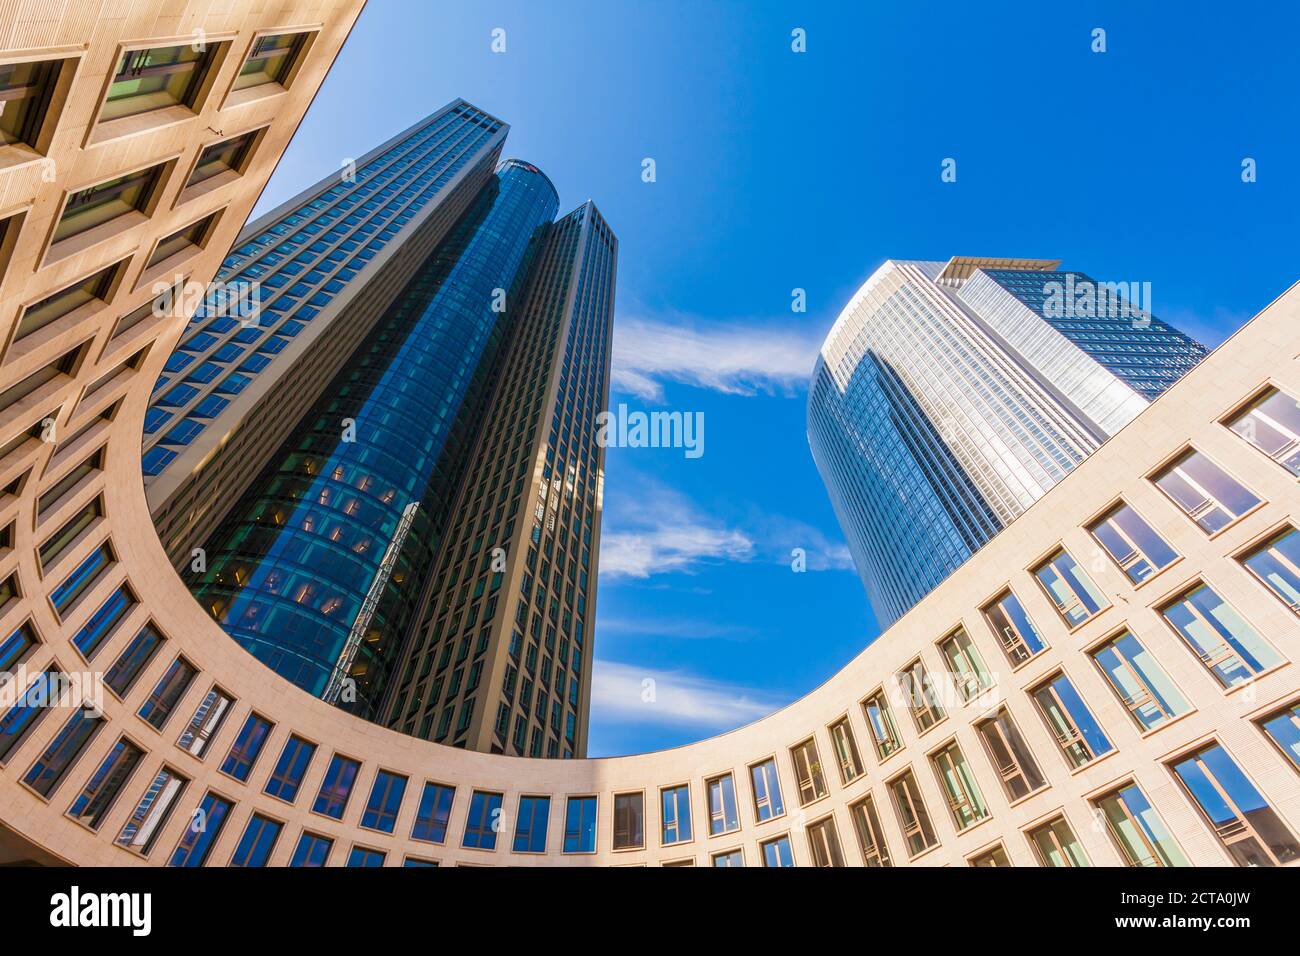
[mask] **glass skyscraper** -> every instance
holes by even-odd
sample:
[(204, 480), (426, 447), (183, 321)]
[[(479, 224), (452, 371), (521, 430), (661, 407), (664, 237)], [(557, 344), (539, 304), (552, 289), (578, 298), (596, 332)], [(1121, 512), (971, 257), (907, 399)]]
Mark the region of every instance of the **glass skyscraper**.
[(1082, 273), (1057, 271), (1057, 261), (955, 257), (947, 262), (888, 261), (870, 277), (841, 313), (821, 350), (810, 387), (808, 426), (810, 446), (878, 620), (886, 628), (1204, 356), (1205, 348), (1154, 316), (1123, 287), (1097, 283)]
[[(323, 386), (203, 543), (203, 562), (188, 573), (198, 600), (234, 639), (284, 678), (344, 708), (415, 734), (474, 748), (567, 758), (585, 753), (603, 452), (595, 442), (595, 416), (606, 406), (616, 240), (590, 200), (557, 221), (558, 195), (547, 176), (531, 164), (509, 159), (484, 181), (371, 327)], [(291, 291), (300, 277), (281, 275), (296, 259), (276, 244), (300, 233), (305, 255), (329, 258), (331, 243), (353, 242), (355, 255), (367, 239), (348, 231), (318, 241), (310, 231), (312, 213), (349, 194), (345, 188), (337, 196), (307, 197), (301, 221), (277, 233), (264, 229), (234, 250), (226, 267), (277, 255), (259, 279)], [(419, 135), (456, 135), (465, 146), (450, 163), (482, 162), (484, 144), (495, 143), (501, 124), (463, 104)], [(302, 380), (302, 358), (286, 351), (262, 368), (277, 379)], [(312, 294), (303, 288), (271, 323), (279, 331), (305, 308), (325, 308)], [(396, 190), (431, 187), (446, 171), (432, 168), (392, 186)], [(392, 257), (405, 251), (386, 231), (403, 227), (397, 221), (369, 230), (375, 240), (396, 242)], [(264, 397), (245, 412), (253, 419), (280, 411)], [(365, 297), (337, 313), (341, 329)], [(264, 293), (263, 312), (282, 301)]]

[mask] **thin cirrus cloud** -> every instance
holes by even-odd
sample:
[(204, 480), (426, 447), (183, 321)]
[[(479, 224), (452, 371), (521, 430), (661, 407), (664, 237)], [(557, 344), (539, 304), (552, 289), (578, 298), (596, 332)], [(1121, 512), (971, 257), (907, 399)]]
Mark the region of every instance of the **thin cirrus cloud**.
[(629, 493), (612, 503), (603, 520), (600, 557), (600, 579), (628, 578), (641, 580), (668, 573), (694, 574), (722, 563), (764, 563), (787, 564), (794, 560), (794, 548), (803, 550), (808, 571), (852, 571), (854, 566), (846, 546), (807, 523), (783, 516), (754, 511), (745, 522), (749, 529), (728, 524), (702, 512), (690, 498), (647, 475), (633, 472), (624, 477)]
[(690, 726), (704, 733), (728, 730), (766, 715), (785, 703), (767, 692), (735, 683), (708, 678), (683, 670), (664, 670), (596, 658), (592, 667), (592, 723), (618, 723), (644, 725)]
[(704, 324), (683, 315), (669, 319), (620, 316), (615, 323), (611, 367), (613, 388), (647, 401), (663, 402), (665, 382), (675, 382), (735, 395), (774, 394), (793, 395), (807, 385), (823, 336), (800, 329), (774, 327), (769, 324), (731, 322)]

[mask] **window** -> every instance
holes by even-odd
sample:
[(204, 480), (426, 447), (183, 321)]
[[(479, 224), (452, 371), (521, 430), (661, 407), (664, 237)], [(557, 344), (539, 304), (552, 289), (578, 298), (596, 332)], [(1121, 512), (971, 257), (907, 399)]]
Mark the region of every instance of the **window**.
[(739, 848), (734, 850), (713, 854), (711, 860), (713, 867), (744, 867), (743, 854)]
[(289, 864), (290, 867), (324, 867), (334, 842), (330, 838), (304, 831), (301, 836)]
[(880, 824), (872, 796), (868, 796), (849, 807), (865, 867), (888, 867), (892, 866), (883, 830)]
[(1153, 479), (1154, 483), (1190, 518), (1208, 533), (1213, 534), (1223, 529), (1259, 504), (1260, 499), (1197, 451), (1189, 450), (1176, 461), (1158, 473)]
[(1262, 719), (1258, 724), (1269, 738), (1289, 760), (1295, 769), (1300, 770), (1300, 701), (1289, 705)]
[(115, 841), (117, 845), (141, 855), (148, 855), (159, 832), (165, 824), (189, 780), (165, 765), (158, 771)]
[(82, 707), (78, 709), (32, 765), (24, 777), (23, 782), (30, 786), (38, 793), (48, 798), (87, 745), (106, 722), (95, 710)]
[(162, 177), (164, 165), (157, 165), (103, 182), (71, 193), (66, 202), (53, 234), (52, 244), (56, 244), (133, 213), (147, 214)]
[(999, 776), (1008, 800), (1016, 801), (1045, 786), (1046, 782), (1009, 713), (1004, 706), (994, 716), (976, 725), (990, 760)]
[(307, 768), (314, 754), (316, 746), (296, 736), (292, 736), (287, 741), (275, 768), (264, 789), (267, 794), (290, 803), (294, 802)]
[(563, 853), (594, 853), (596, 848), (596, 828), (597, 798), (593, 796), (568, 797), (565, 822)]
[(1222, 747), (1216, 742), (1178, 760), (1171, 765), (1175, 775), (1204, 817), (1237, 866), (1276, 866), (1300, 859), (1300, 847), (1286, 825)]
[(91, 303), (108, 301), (113, 295), (121, 270), (122, 263), (117, 263), (71, 284), (28, 306), (23, 310), (14, 337), (15, 342), (52, 324), (62, 318)]
[(65, 617), (67, 612), (73, 605), (98, 579), (101, 573), (116, 561), (111, 544), (106, 542), (93, 550), (50, 594), (50, 600), (60, 617)]
[(982, 609), (985, 619), (999, 641), (1012, 667), (1018, 666), (1045, 649), (1046, 645), (1014, 593), (1008, 590)]
[(254, 814), (251, 818), (229, 863), (233, 867), (266, 867), (269, 859), (282, 830), (282, 823), (263, 816)]
[(1143, 731), (1151, 730), (1190, 710), (1189, 704), (1152, 656), (1130, 632), (1125, 631), (1092, 651), (1091, 655), (1134, 720)]
[(919, 658), (897, 675), (900, 688), (908, 703), (918, 733), (923, 733), (944, 719), (945, 715), (933, 685)]
[(73, 802), (69, 810), (69, 815), (93, 830), (97, 830), (144, 755), (142, 750), (124, 738), (119, 740), (109, 752)]
[(148, 624), (139, 632), (106, 673), (105, 683), (118, 697), (125, 697), (164, 640), (161, 635), (152, 624)]
[(1169, 867), (1189, 865), (1161, 820), (1136, 784), (1130, 782), (1094, 801), (1105, 820), (1108, 832), (1129, 867)]
[(710, 835), (717, 835), (739, 829), (738, 816), (733, 777), (728, 774), (706, 780), (706, 790), (708, 803)]
[(845, 862), (833, 818), (828, 817), (807, 826), (807, 832), (811, 856), (816, 867), (844, 867)]
[(662, 831), (661, 842), (665, 845), (688, 842), (692, 839), (691, 821), (688, 784), (661, 790), (661, 813)]
[(128, 51), (122, 54), (98, 120), (103, 122), (177, 105), (197, 111), (197, 101), (207, 74), (215, 58), (219, 44), (205, 44), (203, 50), (194, 50), (194, 44)]
[[(134, 595), (128, 586), (124, 584), (116, 589), (86, 621), (73, 637), (72, 643), (89, 660), (95, 656), (119, 624), (133, 608), (136, 603)], [(182, 675), (178, 671), (177, 678)]]
[(293, 70), (306, 47), (309, 37), (307, 33), (287, 33), (258, 37), (234, 82), (233, 90), (240, 90), (273, 83), (282, 86), (287, 86)]
[(986, 818), (988, 813), (972, 772), (955, 740), (931, 756), (931, 760), (948, 800), (956, 829), (960, 831)]
[(1131, 508), (1122, 502), (1087, 527), (1090, 533), (1134, 584), (1139, 584), (1175, 561), (1179, 555)]
[(800, 804), (806, 805), (827, 795), (828, 792), (814, 739), (810, 739), (790, 749), (794, 767)]
[(397, 815), (400, 809), (407, 783), (407, 777), (386, 771), (381, 769), (377, 774), (361, 822), (362, 827), (388, 833), (393, 833)]
[(914, 857), (937, 844), (937, 839), (914, 777), (910, 770), (890, 782), (888, 786), (905, 839), (910, 857)]
[(347, 863), (348, 867), (366, 868), (377, 867), (383, 867), (386, 854), (380, 851), (360, 846), (353, 846)]
[(240, 781), (246, 781), (271, 732), (273, 725), (269, 721), (255, 713), (250, 713), (237, 736), (220, 768), (222, 772)]
[(27, 656), (36, 647), (39, 642), (30, 623), (23, 623), (17, 627), (8, 638), (0, 642), (0, 672), (7, 673), (12, 672)]
[(1249, 681), (1262, 672), (1281, 662), (1282, 658), (1238, 613), (1205, 584), (1200, 584), (1161, 609), (1161, 613), (1223, 687), (1230, 688)]
[(1300, 532), (1289, 528), (1247, 554), (1243, 559), (1244, 566), (1295, 612), (1300, 613)]
[(644, 794), (640, 792), (618, 794), (614, 795), (614, 823), (613, 846), (614, 850), (644, 848)]
[(218, 688), (213, 688), (203, 699), (186, 728), (177, 741), (179, 747), (199, 759), (203, 756), (211, 739), (220, 730), (234, 700)]
[[(545, 796), (521, 796), (519, 806), (518, 817), (512, 850), (517, 853), (545, 853), (549, 815), (550, 798)], [(566, 817), (566, 852), (572, 852), (567, 850), (569, 821)]]
[(445, 842), (447, 828), (454, 798), (455, 788), (435, 783), (426, 783), (421, 798), (412, 832), (412, 839), (440, 844)]
[(233, 807), (230, 801), (209, 792), (203, 798), (183, 834), (168, 863), (171, 867), (199, 867), (203, 866)]
[(763, 859), (764, 867), (791, 867), (795, 865), (788, 837), (783, 835), (760, 843)]
[(1036, 568), (1034, 574), (1042, 588), (1053, 601), (1060, 615), (1069, 627), (1076, 628), (1110, 604), (1065, 549), (1060, 550), (1043, 564)]
[(994, 682), (980, 653), (963, 629), (960, 628), (941, 643), (940, 648), (949, 667), (950, 675), (964, 701), (971, 701), (984, 691), (992, 687)]
[(501, 808), (502, 798), (501, 793), (491, 793), (475, 790), (472, 796), (462, 844), (465, 847), (491, 850), (495, 848), (496, 836)]
[(4, 102), (4, 109), (0, 111), (0, 146), (22, 144), (33, 148), (37, 147), (63, 61), (31, 61), (0, 65), (0, 102)]
[(985, 868), (1008, 867), (1012, 866), (1004, 848), (1000, 844), (983, 853), (969, 859), (970, 867)]
[(64, 684), (65, 676), (55, 669), (49, 669), (35, 677), (0, 720), (0, 762), (7, 760), (10, 756), (61, 699), (60, 687)]
[[(203, 248), (215, 227), (220, 214), (214, 213), (160, 239), (145, 265), (143, 269), (148, 270), (186, 252)], [(213, 366), (212, 377), (215, 377), (216, 370)]]
[(1255, 447), (1286, 468), (1294, 475), (1300, 477), (1300, 402), (1275, 388), (1269, 388), (1248, 405), (1225, 422), (1227, 426)]
[(863, 703), (864, 714), (871, 732), (878, 759), (882, 760), (902, 747), (887, 700), (882, 690)]
[(776, 764), (772, 758), (751, 766), (750, 771), (754, 797), (756, 818), (759, 823), (785, 814)]
[(1112, 750), (1111, 745), (1070, 681), (1062, 672), (1030, 692), (1071, 768), (1077, 768)]
[(1054, 819), (1030, 831), (1027, 835), (1041, 866), (1046, 867), (1086, 867), (1090, 864), (1082, 847), (1063, 816)]
[(166, 721), (189, 687), (197, 673), (196, 669), (182, 657), (178, 657), (172, 663), (139, 710), (139, 716), (155, 729), (161, 731)]
[(360, 768), (360, 763), (355, 760), (336, 754), (332, 758), (312, 809), (316, 813), (336, 819), (342, 818), (352, 788)]
[(863, 773), (862, 765), (848, 718), (846, 716), (829, 727), (842, 782), (847, 785)]
[(256, 130), (209, 145), (201, 151), (185, 187), (187, 189), (225, 173), (242, 173), (261, 132)]

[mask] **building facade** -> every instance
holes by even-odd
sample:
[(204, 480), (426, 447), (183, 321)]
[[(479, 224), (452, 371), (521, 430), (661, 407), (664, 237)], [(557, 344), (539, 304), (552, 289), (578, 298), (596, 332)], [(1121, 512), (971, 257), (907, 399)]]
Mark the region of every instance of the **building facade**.
[(809, 444), (878, 620), (886, 628), (1202, 358), (1206, 350), (1115, 288), (1076, 272), (1057, 272), (1058, 261), (955, 257), (947, 262), (888, 261), (870, 277), (841, 313), (822, 348), (811, 382), (808, 410)]
[(220, 268), (210, 297), (197, 308), (153, 395), (143, 441), (145, 483), (158, 530), (178, 568), (190, 564), (193, 550), (204, 543), (362, 341), (495, 173), (508, 126), (460, 99), (444, 107), (355, 160), (343, 159), (339, 169), (245, 227)]
[[(875, 642), (808, 696), (744, 728), (673, 750), (610, 759), (534, 760), (449, 747), (363, 720), (297, 688), (227, 639), (172, 568), (149, 519), (137, 451), (152, 382), (137, 376), (107, 430), (101, 517), (91, 538), (39, 573), (41, 541), (14, 519), (37, 508), (38, 489), (27, 485), (2, 501), (11, 543), (0, 555), (4, 668), (15, 675), (0, 710), (0, 845), (5, 860), (102, 865), (750, 865), (1295, 866), (1300, 855), (1300, 626), (1300, 405), (1300, 285), (1280, 297), (1063, 479)], [(82, 672), (102, 675), (102, 694), (88, 708), (70, 680)], [(126, 612), (92, 625), (124, 589), (132, 600)], [(86, 582), (67, 617), (56, 616), (70, 582)], [(111, 563), (85, 560), (103, 544), (111, 548)], [(201, 832), (188, 825), (196, 809), (209, 821)]]

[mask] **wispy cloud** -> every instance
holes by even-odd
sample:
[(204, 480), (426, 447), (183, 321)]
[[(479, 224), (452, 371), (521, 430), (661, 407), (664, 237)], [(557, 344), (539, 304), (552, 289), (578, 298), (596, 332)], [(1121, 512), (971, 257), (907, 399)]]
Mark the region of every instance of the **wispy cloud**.
[(720, 623), (711, 621), (677, 617), (665, 618), (648, 617), (640, 618), (610, 618), (600, 617), (597, 625), (601, 635), (618, 634), (689, 640), (745, 641), (756, 634), (755, 628), (733, 623)]
[(600, 577), (648, 578), (652, 575), (674, 572), (693, 573), (710, 564), (728, 561), (749, 561), (754, 553), (754, 544), (748, 535), (702, 513), (689, 497), (644, 474), (633, 472), (625, 476), (625, 487), (630, 493), (620, 496), (603, 518), (600, 558)]
[(632, 493), (620, 497), (604, 517), (599, 568), (602, 579), (620, 577), (642, 579), (669, 573), (692, 574), (719, 563), (751, 563), (790, 564), (795, 547), (803, 550), (808, 571), (854, 570), (847, 547), (806, 522), (756, 510), (740, 525), (704, 513), (692, 499), (644, 474), (632, 473), (625, 477), (625, 485)]
[(602, 538), (600, 561), (601, 575), (646, 578), (653, 574), (694, 571), (702, 564), (712, 561), (748, 561), (754, 552), (753, 542), (741, 531), (676, 523), (664, 523), (650, 529), (605, 534)]
[(784, 703), (766, 691), (700, 676), (684, 670), (665, 670), (597, 659), (594, 663), (592, 681), (592, 716), (594, 722), (689, 726), (704, 732), (715, 732), (730, 729), (768, 714)]
[(730, 394), (749, 395), (760, 393), (794, 394), (807, 384), (825, 330), (777, 326), (767, 322), (703, 322), (684, 315), (660, 318), (620, 315), (615, 323), (612, 363), (612, 386), (647, 401), (663, 401), (665, 382), (677, 382)]

